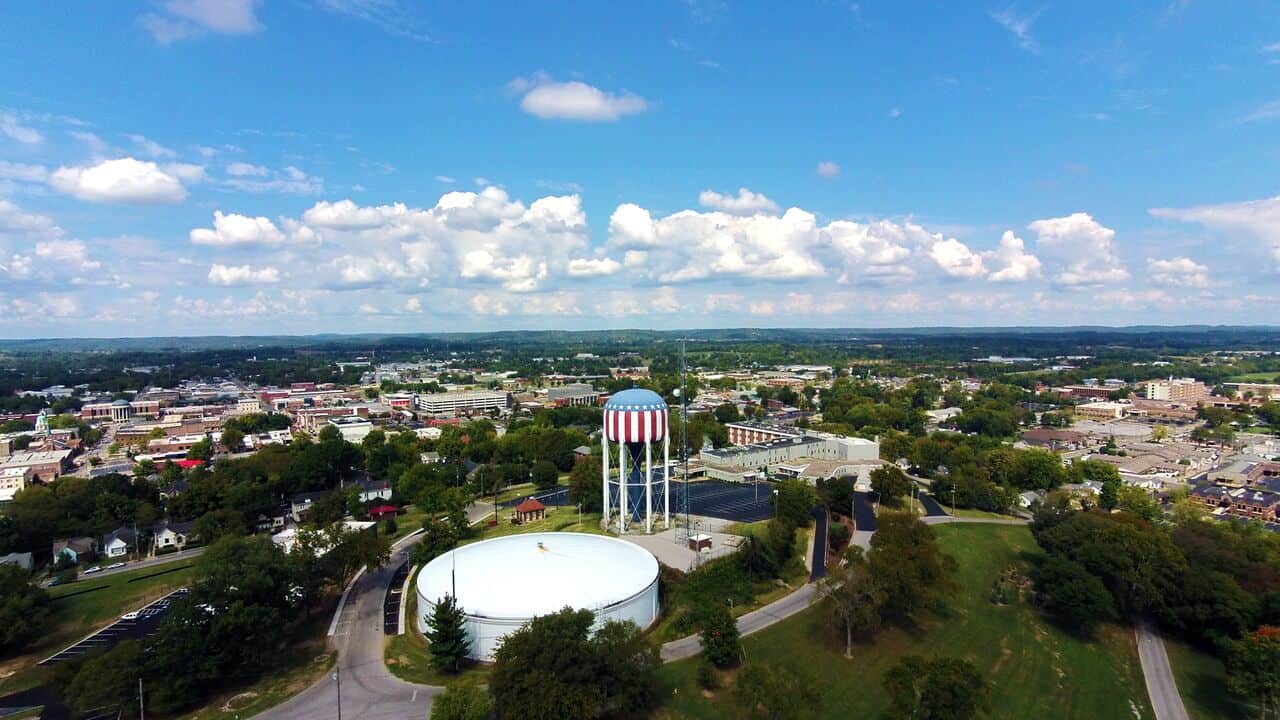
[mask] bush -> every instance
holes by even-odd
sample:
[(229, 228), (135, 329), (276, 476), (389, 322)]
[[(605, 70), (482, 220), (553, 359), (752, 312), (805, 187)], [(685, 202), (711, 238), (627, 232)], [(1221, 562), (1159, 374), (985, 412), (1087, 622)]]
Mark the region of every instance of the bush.
[(696, 681), (698, 686), (706, 690), (717, 690), (720, 686), (720, 682), (714, 667), (708, 662), (699, 663), (696, 673)]
[(848, 526), (841, 523), (837, 523), (829, 526), (828, 531), (828, 543), (829, 547), (833, 552), (839, 550), (849, 539), (851, 534)]
[(741, 656), (741, 647), (736, 622), (726, 607), (717, 603), (700, 610), (699, 618), (702, 629), (700, 639), (704, 659), (716, 667), (725, 668), (737, 665)]

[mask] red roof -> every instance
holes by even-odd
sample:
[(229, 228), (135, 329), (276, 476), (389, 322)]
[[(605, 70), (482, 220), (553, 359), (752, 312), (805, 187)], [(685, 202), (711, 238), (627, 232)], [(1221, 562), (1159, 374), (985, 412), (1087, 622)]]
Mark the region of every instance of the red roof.
[(193, 459), (183, 459), (176, 462), (177, 466), (184, 469), (189, 469), (202, 466), (205, 464), (203, 460)]
[(369, 515), (382, 515), (395, 514), (399, 511), (395, 506), (387, 505), (382, 505), (369, 509)]
[(546, 509), (546, 506), (535, 498), (531, 497), (520, 503), (516, 508), (517, 513), (525, 513), (534, 512)]

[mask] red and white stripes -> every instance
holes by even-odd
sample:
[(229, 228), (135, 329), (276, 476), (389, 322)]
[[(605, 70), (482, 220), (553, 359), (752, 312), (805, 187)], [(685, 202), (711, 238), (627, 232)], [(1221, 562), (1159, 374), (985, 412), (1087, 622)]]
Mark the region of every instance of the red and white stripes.
[(612, 409), (606, 408), (604, 412), (604, 432), (608, 440), (615, 442), (656, 442), (667, 438), (669, 429), (666, 409)]

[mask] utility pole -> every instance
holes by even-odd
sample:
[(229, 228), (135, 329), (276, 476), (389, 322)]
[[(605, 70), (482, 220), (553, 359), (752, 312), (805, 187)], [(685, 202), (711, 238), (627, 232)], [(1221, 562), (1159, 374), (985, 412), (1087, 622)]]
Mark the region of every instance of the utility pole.
[(340, 668), (340, 658), (339, 663), (335, 665), (335, 672), (334, 676), (337, 684), (337, 720), (341, 720), (342, 715), (341, 710), (341, 691)]
[(144, 700), (143, 681), (140, 677), (138, 682), (139, 690), (140, 719), (141, 720), (145, 720), (145, 707)]

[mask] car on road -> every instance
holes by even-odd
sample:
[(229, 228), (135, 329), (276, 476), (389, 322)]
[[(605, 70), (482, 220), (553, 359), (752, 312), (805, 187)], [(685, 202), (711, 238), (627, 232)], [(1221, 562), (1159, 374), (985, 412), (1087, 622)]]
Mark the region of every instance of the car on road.
[(131, 611), (122, 615), (121, 618), (123, 620), (136, 620), (140, 615), (140, 611)]
[(90, 575), (102, 571), (104, 567), (98, 566), (90, 567), (83, 571), (82, 575)]
[(126, 563), (124, 562), (119, 562), (106, 566), (105, 569), (112, 570), (120, 568), (125, 567)]

